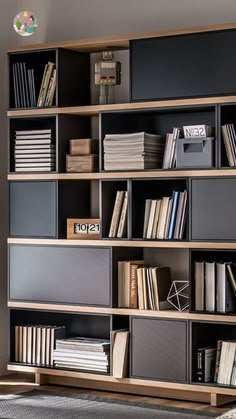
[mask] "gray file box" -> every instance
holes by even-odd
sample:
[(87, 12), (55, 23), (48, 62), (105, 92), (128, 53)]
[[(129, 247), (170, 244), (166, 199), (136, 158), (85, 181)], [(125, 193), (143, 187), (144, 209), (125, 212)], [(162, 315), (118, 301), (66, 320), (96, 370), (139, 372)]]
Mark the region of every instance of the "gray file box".
[(176, 140), (176, 168), (192, 168), (196, 167), (201, 168), (210, 168), (214, 166), (214, 138), (212, 137), (201, 138), (181, 138)]

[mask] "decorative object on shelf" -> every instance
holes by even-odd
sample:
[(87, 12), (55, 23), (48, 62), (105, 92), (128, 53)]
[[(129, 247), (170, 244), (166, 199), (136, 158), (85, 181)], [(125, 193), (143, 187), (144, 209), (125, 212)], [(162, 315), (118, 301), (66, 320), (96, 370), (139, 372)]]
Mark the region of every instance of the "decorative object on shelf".
[(36, 17), (32, 12), (28, 11), (20, 11), (15, 17), (13, 22), (13, 26), (17, 34), (23, 36), (29, 36), (33, 35), (36, 31), (38, 25), (37, 23), (38, 21)]
[(67, 239), (85, 239), (85, 240), (89, 239), (93, 240), (100, 239), (101, 221), (100, 219), (92, 219), (88, 218), (90, 219), (67, 219)]
[(66, 171), (70, 173), (71, 172), (93, 172), (98, 171), (98, 141), (90, 139), (70, 139), (70, 155), (66, 155)]
[(210, 168), (214, 167), (214, 137), (203, 137), (199, 136), (194, 138), (193, 137), (185, 138), (179, 138), (176, 144), (176, 168)]
[(114, 86), (121, 84), (121, 63), (118, 61), (114, 61), (114, 56), (113, 52), (109, 51), (104, 51), (102, 54), (102, 61), (95, 63), (95, 85), (99, 85), (100, 87), (99, 104), (109, 104), (114, 103)]
[(171, 304), (179, 311), (183, 311), (189, 307), (189, 297), (188, 293), (189, 283), (188, 281), (173, 281), (172, 285), (171, 286), (167, 297), (167, 301)]

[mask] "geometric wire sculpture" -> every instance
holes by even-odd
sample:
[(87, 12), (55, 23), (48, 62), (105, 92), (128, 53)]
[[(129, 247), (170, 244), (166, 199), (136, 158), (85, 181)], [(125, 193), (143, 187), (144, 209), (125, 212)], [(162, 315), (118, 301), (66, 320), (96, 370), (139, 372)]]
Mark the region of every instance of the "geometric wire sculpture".
[(187, 281), (173, 281), (172, 285), (171, 286), (167, 297), (167, 301), (175, 307), (178, 311), (182, 311), (189, 307), (189, 297), (188, 292), (189, 282)]

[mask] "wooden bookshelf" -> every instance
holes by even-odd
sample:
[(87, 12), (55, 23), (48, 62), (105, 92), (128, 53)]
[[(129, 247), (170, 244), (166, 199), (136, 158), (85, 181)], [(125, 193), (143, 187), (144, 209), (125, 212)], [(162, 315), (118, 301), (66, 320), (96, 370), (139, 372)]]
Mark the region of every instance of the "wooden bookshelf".
[[(10, 89), (9, 134), (10, 236), (7, 241), (9, 250), (9, 293), (10, 327), (26, 325), (64, 324), (82, 337), (84, 323), (91, 337), (109, 338), (111, 331), (126, 327), (130, 332), (130, 364), (127, 378), (119, 379), (107, 375), (29, 365), (15, 362), (14, 339), (11, 335), (11, 352), (8, 367), (9, 371), (33, 373), (37, 383), (79, 385), (90, 388), (206, 402), (216, 406), (236, 399), (236, 388), (212, 383), (197, 384), (195, 376), (195, 356), (199, 347), (216, 344), (218, 339), (235, 339), (236, 313), (196, 312), (194, 305), (194, 261), (225, 258), (226, 261), (236, 260), (236, 230), (234, 221), (236, 208), (236, 167), (229, 167), (224, 143), (221, 133), (221, 124), (236, 123), (236, 90), (221, 96), (185, 96), (178, 99), (152, 100), (151, 96), (139, 101), (105, 105), (89, 105), (90, 86), (87, 79), (83, 99), (67, 96), (67, 89), (63, 89), (63, 76), (58, 80), (54, 106), (46, 108), (14, 108), (11, 67), (19, 59), (33, 65), (39, 82), (44, 64), (50, 56), (57, 57), (59, 66), (63, 67), (64, 61), (71, 70), (85, 57), (83, 77), (88, 67), (89, 54), (107, 49), (120, 50), (132, 48), (130, 41), (163, 37), (236, 29), (236, 23), (181, 30), (77, 40), (13, 48), (9, 50)], [(104, 172), (103, 139), (106, 134), (132, 132), (138, 127), (140, 131), (155, 130), (163, 136), (174, 126), (202, 124), (213, 126), (215, 140), (213, 168), (209, 169), (183, 169)], [(169, 266), (178, 280), (188, 280), (190, 284), (190, 311), (165, 310), (161, 311), (118, 308), (118, 261), (144, 259), (146, 266)], [(142, 240), (145, 199), (161, 199), (175, 191), (188, 192), (186, 226), (181, 240)], [(53, 130), (56, 153), (56, 170), (50, 173), (14, 173), (14, 135), (17, 130), (43, 129)], [(65, 160), (69, 138), (89, 138), (91, 134), (91, 117), (98, 117), (100, 152), (99, 172), (93, 173), (65, 173)], [(101, 218), (101, 240), (66, 240), (66, 218)], [(119, 190), (128, 191), (127, 238), (119, 239), (108, 238), (110, 221), (116, 195)], [(153, 366), (144, 363), (143, 352)], [(168, 351), (162, 344), (167, 338), (169, 343)], [(152, 362), (153, 347), (158, 353)], [(69, 89), (74, 84), (67, 80)], [(176, 369), (170, 368), (175, 363)]]

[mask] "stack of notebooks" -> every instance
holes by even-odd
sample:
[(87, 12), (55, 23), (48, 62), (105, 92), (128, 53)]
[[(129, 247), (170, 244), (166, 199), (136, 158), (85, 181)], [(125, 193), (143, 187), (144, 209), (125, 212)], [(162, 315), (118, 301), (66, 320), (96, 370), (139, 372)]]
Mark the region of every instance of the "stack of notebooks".
[(196, 381), (201, 382), (214, 382), (223, 385), (236, 385), (236, 342), (228, 340), (218, 340), (217, 347), (213, 347), (199, 348), (197, 351), (197, 358), (196, 363), (197, 367), (196, 372)]
[(183, 191), (185, 192), (173, 191), (172, 197), (164, 197), (158, 200), (147, 199), (145, 202), (144, 224), (143, 233), (143, 239), (182, 239), (184, 231), (186, 217), (187, 197), (187, 190)]
[(15, 326), (15, 362), (24, 363), (42, 366), (53, 366), (54, 364), (53, 353), (55, 346), (56, 339), (63, 339), (65, 336), (65, 326), (57, 327), (59, 326)]
[(15, 143), (14, 150), (15, 170), (16, 172), (35, 171), (55, 171), (56, 158), (55, 157), (55, 146), (52, 142), (52, 129), (43, 129), (41, 130), (25, 130), (15, 131)]
[(26, 69), (26, 63), (15, 63), (12, 67), (13, 82), (14, 92), (14, 102), (15, 108), (36, 107), (35, 79), (34, 81), (34, 69)]
[(167, 133), (166, 138), (166, 139), (163, 162), (162, 168), (165, 169), (174, 168), (176, 164), (176, 140), (180, 137), (181, 129), (179, 128), (173, 128), (173, 132), (171, 133)]
[(56, 348), (54, 351), (54, 361), (56, 367), (71, 369), (90, 370), (96, 372), (108, 373), (110, 368), (110, 341), (108, 340), (90, 338), (74, 337), (73, 338), (57, 340), (56, 343)]
[(222, 129), (222, 134), (225, 146), (228, 162), (229, 166), (234, 167), (232, 166), (236, 166), (236, 136), (235, 129), (233, 124), (226, 124), (221, 127)]
[(48, 62), (45, 66), (39, 94), (37, 104), (38, 107), (43, 107), (51, 106), (53, 102), (56, 86), (56, 71), (55, 64), (51, 62)]
[(163, 159), (164, 145), (163, 140), (160, 135), (150, 134), (143, 132), (136, 132), (138, 133), (124, 134), (109, 134), (105, 135), (104, 143), (104, 170), (140, 170), (161, 168)]
[(234, 264), (221, 262), (195, 262), (195, 311), (201, 311), (218, 312), (222, 313), (231, 312), (235, 312), (236, 308), (236, 269)]
[(169, 267), (144, 267), (144, 260), (138, 260), (136, 261), (118, 261), (118, 307), (148, 310), (156, 310), (169, 309), (171, 308), (166, 299), (171, 286), (171, 275)]
[(128, 192), (126, 191), (117, 191), (111, 221), (109, 232), (109, 238), (122, 238), (126, 236), (127, 226), (127, 219), (128, 197)]

